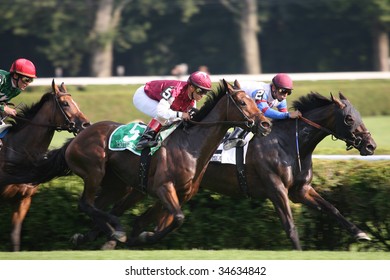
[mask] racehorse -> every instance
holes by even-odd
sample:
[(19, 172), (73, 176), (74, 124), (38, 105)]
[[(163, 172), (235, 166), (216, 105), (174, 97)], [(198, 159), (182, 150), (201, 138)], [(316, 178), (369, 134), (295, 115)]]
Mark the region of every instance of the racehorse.
[[(172, 231), (180, 227), (185, 218), (181, 206), (196, 194), (208, 163), (228, 129), (234, 126), (238, 126), (256, 133), (268, 134), (271, 128), (270, 121), (261, 114), (254, 101), (240, 89), (237, 81), (232, 85), (223, 80), (217, 92), (211, 92), (207, 97), (206, 101), (189, 126), (183, 124), (174, 130), (172, 134), (162, 142), (161, 147), (152, 155), (145, 192), (159, 201), (173, 218), (170, 224), (161, 231), (157, 231), (144, 238), (151, 242), (156, 242)], [(76, 137), (63, 146), (48, 153), (43, 160), (36, 163), (34, 174), (19, 176), (13, 180), (23, 180), (40, 183), (50, 180), (55, 177), (68, 175), (70, 171), (81, 177), (84, 182), (84, 189), (79, 202), (79, 209), (87, 214), (96, 224), (100, 231), (120, 242), (125, 242), (127, 237), (117, 217), (99, 208), (101, 202), (95, 200), (96, 195), (103, 197), (109, 197), (111, 202), (120, 201), (131, 189), (139, 189), (143, 179), (139, 177), (140, 156), (127, 151), (111, 151), (108, 147), (108, 143), (111, 133), (122, 124), (110, 121), (103, 121), (94, 124), (84, 130)]]
[[(272, 132), (266, 137), (260, 137), (256, 135), (248, 144), (245, 160), (244, 188), (240, 187), (244, 183), (238, 180), (236, 165), (219, 163), (211, 161), (204, 175), (200, 187), (228, 196), (257, 199), (270, 198), (281, 221), (283, 227), (295, 250), (302, 250), (288, 199), (295, 203), (300, 203), (314, 209), (322, 211), (332, 216), (359, 241), (370, 240), (367, 234), (345, 218), (336, 208), (317, 193), (311, 184), (313, 174), (312, 163), (312, 154), (317, 145), (328, 135), (344, 141), (349, 149), (354, 148), (358, 150), (362, 156), (372, 155), (376, 148), (376, 144), (370, 133), (365, 126), (359, 113), (343, 94), (339, 93), (339, 99), (334, 98), (328, 99), (317, 93), (311, 93), (293, 102), (292, 106), (303, 114), (299, 120), (287, 120), (273, 121)], [(163, 230), (171, 218), (168, 212), (162, 212), (162, 204), (158, 201), (142, 215), (136, 219), (131, 236), (135, 238), (133, 244), (138, 245), (143, 242), (137, 236), (148, 234), (143, 232), (150, 223), (155, 222), (159, 230)], [(140, 199), (141, 194), (137, 192), (131, 192), (111, 211), (118, 216)], [(80, 244), (85, 240), (95, 239), (98, 234), (95, 229), (84, 235), (78, 234), (74, 241), (76, 245)], [(116, 246), (115, 240), (110, 240), (101, 248), (112, 249)]]
[[(42, 96), (40, 101), (30, 106), (25, 106), (21, 108), (17, 115), (10, 122), (12, 125), (3, 139), (4, 145), (0, 152), (0, 177), (4, 176), (5, 172), (18, 174), (12, 170), (22, 169), (28, 159), (33, 159), (39, 157), (46, 152), (54, 135), (55, 131), (68, 131), (75, 135), (90, 124), (86, 117), (80, 110), (78, 106), (66, 89), (63, 83), (59, 88), (53, 80), (52, 83), (52, 92), (47, 93)], [(0, 184), (0, 201), (5, 202), (9, 202), (12, 208), (12, 226), (11, 235), (12, 251), (20, 251), (21, 230), (23, 222), (31, 204), (32, 197), (37, 191), (39, 185), (25, 184)]]

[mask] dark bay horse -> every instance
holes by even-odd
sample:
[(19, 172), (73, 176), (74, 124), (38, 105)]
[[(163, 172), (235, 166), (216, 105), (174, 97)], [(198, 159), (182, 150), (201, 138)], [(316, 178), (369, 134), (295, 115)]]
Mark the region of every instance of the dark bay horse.
[[(148, 195), (157, 199), (172, 218), (171, 223), (162, 230), (154, 232), (143, 238), (150, 242), (156, 242), (172, 231), (180, 227), (184, 220), (184, 216), (181, 206), (196, 194), (208, 163), (228, 129), (233, 126), (238, 126), (256, 133), (267, 134), (270, 130), (271, 125), (268, 119), (263, 116), (252, 99), (241, 90), (237, 81), (232, 85), (223, 80), (217, 92), (213, 92), (208, 95), (205, 103), (196, 115), (191, 125), (187, 126), (183, 125), (178, 127), (167, 139), (163, 141), (161, 147), (151, 158), (148, 180), (146, 191)], [(126, 235), (117, 217), (105, 211), (100, 207), (103, 203), (99, 199), (95, 201), (96, 195), (109, 200), (113, 203), (119, 201), (132, 189), (137, 189), (141, 182), (139, 174), (140, 157), (128, 151), (112, 151), (108, 149), (108, 141), (111, 133), (122, 124), (109, 121), (103, 121), (90, 126), (61, 148), (49, 152), (44, 160), (36, 163), (34, 178), (19, 176), (15, 178), (39, 183), (47, 181), (59, 176), (67, 175), (70, 171), (81, 177), (84, 182), (84, 189), (79, 204), (79, 209), (89, 215), (100, 230), (108, 236), (122, 242), (126, 241)]]
[[(338, 99), (332, 97), (328, 99), (317, 93), (311, 93), (293, 102), (293, 107), (301, 112), (304, 116), (299, 120), (288, 120), (274, 121), (271, 133), (266, 137), (255, 136), (249, 143), (247, 148), (245, 169), (247, 181), (247, 188), (246, 193), (240, 188), (235, 165), (210, 162), (204, 175), (200, 187), (229, 196), (236, 197), (259, 199), (269, 198), (274, 206), (288, 237), (291, 241), (294, 249), (301, 250), (298, 232), (295, 226), (289, 202), (301, 203), (311, 208), (322, 211), (333, 217), (358, 240), (369, 240), (367, 234), (345, 218), (336, 208), (315, 191), (311, 184), (313, 174), (312, 167), (312, 154), (317, 145), (328, 135), (345, 141), (347, 149), (354, 148), (358, 150), (362, 156), (372, 155), (376, 148), (376, 144), (363, 122), (359, 113), (347, 99), (340, 93)], [(162, 206), (160, 202), (157, 203), (135, 220), (132, 236), (137, 237), (152, 221), (161, 230), (165, 227), (165, 223), (171, 219), (168, 213), (162, 211)], [(139, 199), (140, 193), (132, 192), (111, 211), (119, 216)], [(76, 241), (95, 238), (98, 232), (92, 231)], [(117, 243), (111, 240), (104, 245), (104, 249), (113, 249)], [(133, 244), (140, 244), (139, 240)]]
[[(53, 79), (52, 86), (52, 92), (47, 93), (42, 96), (40, 101), (30, 106), (25, 106), (20, 109), (16, 117), (11, 121), (12, 125), (3, 140), (3, 147), (0, 152), (0, 178), (10, 172), (17, 176), (19, 174), (15, 170), (22, 170), (27, 160), (32, 160), (43, 155), (47, 150), (54, 135), (55, 131), (66, 131), (76, 134), (89, 125), (89, 122), (81, 111), (76, 103), (68, 92), (63, 84), (58, 88)], [(37, 191), (37, 185), (25, 184), (0, 184), (0, 203), (8, 202), (12, 208), (12, 219), (11, 242), (13, 251), (20, 251), (20, 246), (21, 232), (22, 224), (31, 204), (32, 197)]]

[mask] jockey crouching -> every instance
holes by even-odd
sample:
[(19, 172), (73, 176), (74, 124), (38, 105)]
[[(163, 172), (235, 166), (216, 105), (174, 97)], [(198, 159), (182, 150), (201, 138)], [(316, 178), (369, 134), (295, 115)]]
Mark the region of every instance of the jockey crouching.
[(136, 108), (143, 113), (152, 117), (136, 148), (141, 150), (147, 147), (153, 147), (157, 145), (156, 136), (162, 126), (167, 126), (176, 121), (181, 119), (186, 120), (190, 120), (190, 110), (196, 107), (196, 101), (199, 101), (206, 93), (212, 89), (211, 79), (207, 73), (198, 71), (191, 74), (186, 82), (177, 80), (154, 80), (147, 83), (136, 90), (133, 98), (133, 102)]
[[(298, 111), (288, 112), (287, 107), (287, 102), (286, 100), (287, 96), (291, 95), (293, 88), (293, 82), (289, 75), (283, 73), (279, 73), (273, 77), (272, 82), (268, 83), (253, 81), (244, 81), (240, 82), (241, 89), (245, 91), (256, 103), (261, 112), (267, 117), (271, 119), (290, 119), (298, 118), (302, 114)], [(223, 147), (225, 151), (235, 147), (243, 147), (246, 143), (245, 137), (249, 133), (238, 127), (234, 129), (234, 130), (225, 141)]]
[[(0, 115), (1, 113), (0, 132), (9, 126), (2, 121), (8, 116), (16, 116), (17, 112), (15, 109), (9, 106), (8, 102), (15, 97), (19, 95), (22, 91), (26, 89), (29, 85), (36, 77), (36, 69), (34, 64), (29, 60), (23, 58), (19, 58), (13, 62), (9, 71), (1, 70), (0, 68)], [(3, 144), (0, 138), (0, 150)]]

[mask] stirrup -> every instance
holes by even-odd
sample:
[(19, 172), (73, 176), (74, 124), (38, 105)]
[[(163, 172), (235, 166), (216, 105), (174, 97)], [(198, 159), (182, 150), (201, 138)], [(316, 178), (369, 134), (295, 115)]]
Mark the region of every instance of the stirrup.
[(229, 150), (235, 147), (243, 147), (247, 143), (245, 139), (237, 138), (235, 139), (231, 139), (226, 140), (226, 141), (223, 145), (223, 149), (225, 150)]
[(144, 140), (140, 140), (136, 146), (137, 149), (140, 150), (141, 150), (147, 147), (153, 147), (157, 146), (158, 142), (156, 140), (152, 139), (142, 139)]

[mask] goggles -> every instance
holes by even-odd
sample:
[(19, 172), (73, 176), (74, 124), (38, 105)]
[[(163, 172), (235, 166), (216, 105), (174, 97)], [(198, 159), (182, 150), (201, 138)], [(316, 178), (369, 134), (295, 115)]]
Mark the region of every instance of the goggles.
[(207, 93), (208, 91), (204, 89), (198, 88), (195, 89), (195, 90), (197, 94), (202, 96), (203, 95)]
[(293, 92), (292, 91), (291, 89), (279, 88), (276, 90), (281, 94), (285, 94), (289, 95)]
[(30, 83), (33, 82), (34, 79), (29, 77), (23, 76), (21, 78), (22, 82), (26, 83)]

